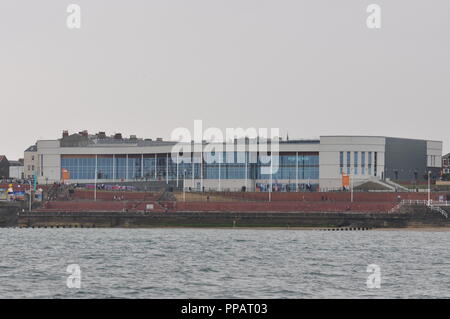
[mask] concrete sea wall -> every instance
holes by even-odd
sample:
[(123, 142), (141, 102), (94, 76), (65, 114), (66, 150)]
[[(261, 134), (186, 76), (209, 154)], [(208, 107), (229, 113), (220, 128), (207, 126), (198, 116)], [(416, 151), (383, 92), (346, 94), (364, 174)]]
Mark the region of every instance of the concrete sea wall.
[(9, 205), (7, 206), (2, 204), (1, 206), (0, 204), (0, 227), (13, 227), (18, 225), (19, 221), (19, 212), (22, 208), (18, 205)]
[(0, 226), (5, 227), (81, 227), (85, 228), (98, 227), (146, 228), (155, 227), (281, 227), (285, 228), (296, 227), (325, 228), (346, 228), (350, 229), (367, 228), (393, 228), (416, 227), (450, 227), (450, 221), (440, 214), (432, 211), (423, 206), (408, 206), (395, 213), (339, 212), (210, 212), (25, 212), (13, 207), (0, 207)]

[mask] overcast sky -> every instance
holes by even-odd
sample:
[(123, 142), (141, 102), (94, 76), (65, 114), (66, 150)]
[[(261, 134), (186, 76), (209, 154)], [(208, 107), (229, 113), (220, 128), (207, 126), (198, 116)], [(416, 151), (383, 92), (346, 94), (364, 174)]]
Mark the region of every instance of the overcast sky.
[[(24, 150), (38, 139), (58, 139), (65, 128), (73, 133), (86, 129), (91, 132), (105, 131), (109, 134), (119, 132), (151, 138), (160, 137), (169, 138), (173, 129), (180, 126), (192, 129), (194, 119), (202, 119), (206, 127), (280, 128), (284, 137), (288, 131), (290, 138), (309, 138), (330, 134), (380, 135), (441, 140), (444, 144), (444, 153), (450, 151), (450, 0), (398, 0), (392, 1), (370, 0), (102, 0), (27, 0), (0, 0), (0, 90), (1, 124), (0, 153), (11, 159), (22, 157)], [(381, 29), (369, 29), (366, 25), (366, 7), (372, 3), (381, 5)], [(81, 29), (71, 29), (66, 26), (67, 6), (73, 2), (81, 6)]]

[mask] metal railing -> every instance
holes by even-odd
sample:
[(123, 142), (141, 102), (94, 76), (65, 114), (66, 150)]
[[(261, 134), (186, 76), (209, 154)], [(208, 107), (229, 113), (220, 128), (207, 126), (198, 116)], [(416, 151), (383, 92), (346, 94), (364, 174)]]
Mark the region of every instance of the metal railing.
[(450, 202), (448, 201), (419, 200), (402, 200), (400, 203), (391, 210), (392, 212), (397, 210), (403, 205), (423, 205), (428, 207), (433, 211), (438, 212), (444, 216), (446, 218), (448, 218), (448, 213), (441, 207), (446, 207), (450, 206)]
[(422, 205), (431, 206), (429, 205), (436, 206), (450, 206), (450, 201), (441, 201), (429, 200), (431, 201), (425, 200), (403, 200), (399, 203), (403, 204), (414, 205)]
[(436, 211), (440, 213), (446, 218), (448, 219), (448, 213), (439, 206), (430, 206), (432, 205), (429, 206), (431, 210)]
[(401, 200), (400, 204), (405, 205), (428, 205), (428, 201), (426, 200)]

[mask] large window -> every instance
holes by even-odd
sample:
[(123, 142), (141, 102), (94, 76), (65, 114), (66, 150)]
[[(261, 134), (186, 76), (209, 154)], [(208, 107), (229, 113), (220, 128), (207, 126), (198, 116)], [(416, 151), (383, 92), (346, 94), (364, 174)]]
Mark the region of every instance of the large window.
[(366, 164), (366, 152), (361, 152), (361, 174), (364, 175), (366, 174), (365, 166)]
[(113, 161), (112, 157), (106, 156), (98, 156), (97, 161), (97, 174), (98, 179), (112, 179), (113, 177)]
[(95, 179), (95, 157), (85, 157), (72, 156), (68, 157), (61, 157), (61, 168), (68, 170), (71, 179)]
[[(270, 179), (270, 173), (261, 171), (263, 167), (270, 168), (270, 156), (261, 156), (257, 158), (255, 153), (256, 163), (250, 163), (249, 153), (241, 152), (233, 152), (227, 153), (223, 152), (220, 164), (217, 157), (212, 161), (205, 157), (202, 164), (199, 156), (195, 155), (193, 161), (190, 154), (184, 157), (180, 156), (178, 166), (176, 160), (166, 154), (135, 154), (97, 155), (97, 179), (134, 180), (142, 179), (163, 181), (168, 180), (199, 178), (210, 179)], [(319, 154), (283, 154), (278, 156), (278, 168), (272, 175), (273, 180), (290, 180), (294, 182), (298, 180), (319, 179)], [(67, 169), (70, 174), (70, 178), (76, 180), (95, 179), (96, 161), (96, 155), (62, 155), (61, 162), (61, 168)]]
[(129, 155), (128, 158), (128, 172), (127, 170), (128, 175), (128, 179), (140, 179), (142, 175), (142, 167), (141, 169), (142, 161), (142, 156), (140, 155)]
[(351, 161), (350, 156), (351, 158), (351, 152), (348, 151), (347, 154), (347, 174), (350, 174), (350, 167)]
[(358, 175), (358, 170), (359, 156), (358, 152), (354, 152), (354, 174), (357, 175)]
[[(222, 158), (220, 161), (216, 154), (213, 154), (215, 160), (206, 158), (204, 159), (208, 161), (213, 163), (204, 163), (205, 168), (204, 169), (206, 173), (204, 178), (211, 179), (231, 179), (246, 179), (246, 170), (247, 172), (247, 179), (250, 170), (250, 166), (248, 162), (248, 153), (242, 152), (230, 152), (222, 154)], [(219, 166), (220, 168), (220, 175), (219, 172)]]
[(377, 176), (377, 152), (374, 152), (374, 176)]
[[(299, 154), (298, 157), (295, 153), (291, 155), (280, 155), (278, 169), (275, 173), (275, 167), (272, 179), (275, 180), (281, 180), (279, 179), (295, 181), (297, 179), (301, 180), (304, 179), (319, 179), (319, 156), (315, 154)], [(264, 157), (260, 156), (259, 165), (257, 168), (257, 179), (270, 179), (270, 174), (262, 173), (262, 167), (270, 168), (270, 163), (266, 164), (270, 157)]]
[(116, 155), (114, 160), (115, 174), (115, 179), (126, 179), (127, 169), (126, 162), (126, 156), (124, 155)]
[(156, 160), (154, 155), (148, 154), (150, 155), (144, 155), (143, 162), (143, 175), (144, 179), (151, 180), (155, 179), (156, 177)]

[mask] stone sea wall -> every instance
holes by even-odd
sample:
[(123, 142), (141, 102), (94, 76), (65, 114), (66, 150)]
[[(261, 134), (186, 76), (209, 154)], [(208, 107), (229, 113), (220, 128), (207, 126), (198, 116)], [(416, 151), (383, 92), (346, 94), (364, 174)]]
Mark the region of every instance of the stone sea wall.
[(393, 228), (416, 227), (450, 227), (450, 221), (439, 213), (430, 210), (424, 206), (406, 206), (394, 213), (340, 212), (211, 212), (27, 212), (16, 206), (0, 206), (0, 227), (81, 227), (85, 228), (98, 227), (147, 228), (154, 227), (277, 227), (288, 228), (295, 227), (324, 228)]

